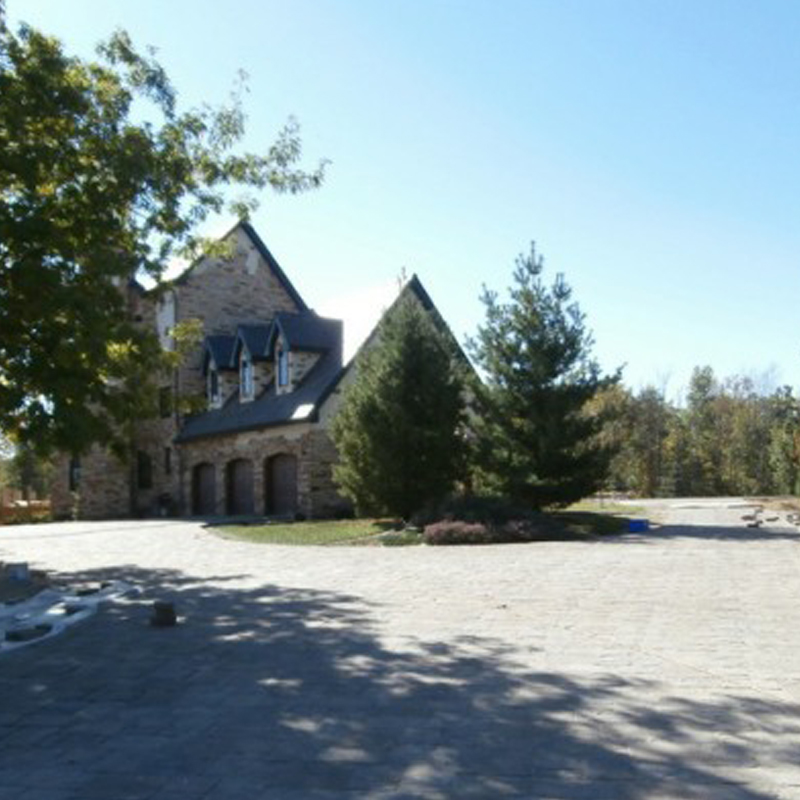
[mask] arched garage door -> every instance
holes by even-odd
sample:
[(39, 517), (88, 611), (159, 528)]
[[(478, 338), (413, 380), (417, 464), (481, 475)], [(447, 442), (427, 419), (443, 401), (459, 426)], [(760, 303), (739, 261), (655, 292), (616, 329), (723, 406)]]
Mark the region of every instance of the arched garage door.
[(297, 460), (295, 456), (287, 454), (281, 454), (268, 458), (265, 464), (266, 508), (268, 514), (283, 515), (295, 514), (298, 510), (297, 493)]
[(205, 516), (216, 514), (216, 486), (214, 465), (209, 463), (203, 463), (194, 466), (192, 477), (192, 513), (196, 515)]
[(253, 469), (251, 460), (246, 459), (238, 459), (227, 463), (227, 513), (231, 515), (250, 515), (254, 513)]

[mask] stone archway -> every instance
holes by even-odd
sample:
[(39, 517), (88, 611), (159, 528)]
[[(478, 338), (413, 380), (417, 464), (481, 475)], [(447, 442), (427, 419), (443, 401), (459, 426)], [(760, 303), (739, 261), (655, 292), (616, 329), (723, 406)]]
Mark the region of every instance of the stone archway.
[(285, 453), (281, 453), (266, 459), (264, 467), (265, 483), (265, 508), (267, 514), (276, 515), (294, 515), (298, 509), (297, 472), (297, 456)]
[(194, 467), (192, 473), (192, 514), (200, 516), (212, 515), (216, 513), (216, 471), (214, 465), (210, 463), (201, 463)]
[(254, 499), (253, 464), (249, 459), (236, 459), (228, 463), (226, 469), (226, 513), (232, 515), (251, 515), (255, 512)]

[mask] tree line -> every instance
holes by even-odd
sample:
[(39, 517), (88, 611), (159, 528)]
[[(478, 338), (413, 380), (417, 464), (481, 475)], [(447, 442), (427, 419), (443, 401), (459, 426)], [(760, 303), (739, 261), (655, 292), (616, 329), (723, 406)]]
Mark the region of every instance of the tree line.
[(603, 431), (604, 440), (615, 451), (605, 483), (607, 490), (628, 492), (641, 496), (785, 495), (798, 493), (800, 476), (800, 402), (789, 385), (769, 390), (752, 377), (741, 375), (719, 378), (710, 366), (698, 366), (693, 371), (683, 404), (668, 400), (663, 390), (651, 385), (635, 391), (619, 384), (598, 395), (593, 402), (594, 409), (603, 411), (610, 420)]

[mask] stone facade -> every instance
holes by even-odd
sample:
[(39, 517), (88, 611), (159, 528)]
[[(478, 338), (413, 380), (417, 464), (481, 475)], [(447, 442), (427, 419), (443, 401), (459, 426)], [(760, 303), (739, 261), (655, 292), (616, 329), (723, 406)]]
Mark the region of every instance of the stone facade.
[[(110, 452), (100, 448), (95, 447), (79, 459), (79, 474), (74, 491), (70, 486), (71, 458), (65, 455), (58, 456), (54, 463), (54, 474), (59, 479), (54, 479), (51, 491), (51, 507), (54, 518), (59, 519), (71, 518), (100, 519), (128, 515), (131, 506), (130, 481), (130, 467)], [(91, 487), (91, 491), (85, 491), (87, 486)]]
[[(273, 456), (286, 455), (296, 459), (296, 505), (298, 513), (311, 518), (340, 512), (345, 504), (332, 483), (331, 468), (337, 454), (324, 428), (317, 421), (248, 430), (181, 443), (175, 442), (184, 420), (174, 403), (160, 417), (138, 422), (129, 458), (125, 462), (97, 447), (81, 457), (79, 491), (70, 489), (70, 458), (64, 455), (57, 460), (51, 500), (55, 516), (94, 519), (133, 515), (190, 514), (193, 506), (193, 478), (197, 465), (212, 464), (216, 489), (213, 512), (224, 515), (229, 509), (228, 465), (243, 458), (252, 464), (254, 514), (268, 513), (266, 467)], [(133, 320), (157, 332), (164, 347), (174, 346), (170, 334), (173, 325), (189, 319), (202, 319), (204, 334), (235, 334), (239, 325), (264, 325), (280, 313), (297, 314), (308, 310), (250, 227), (241, 224), (227, 236), (232, 248), (228, 257), (202, 259), (174, 282), (172, 289), (157, 300), (135, 284), (128, 287), (128, 309)], [(164, 376), (161, 383), (165, 398), (206, 396), (207, 388), (203, 367), (204, 352), (200, 346), (174, 374)], [(318, 361), (319, 353), (289, 351), (290, 384), (285, 391), (293, 391)], [(218, 372), (221, 405), (238, 402), (239, 371), (223, 369)], [(256, 399), (276, 381), (274, 365), (269, 361), (255, 360), (253, 373)]]
[[(175, 284), (176, 321), (196, 318), (202, 320), (205, 334), (233, 334), (239, 324), (256, 324), (273, 319), (277, 312), (296, 312), (300, 309), (279, 279), (264, 261), (255, 244), (244, 230), (237, 228), (232, 232), (234, 254), (229, 258), (205, 258)], [(202, 353), (199, 349), (178, 372), (178, 391), (183, 394), (204, 393), (206, 380), (203, 375)]]
[(193, 508), (192, 497), (195, 486), (194, 476), (197, 468), (207, 464), (213, 465), (215, 472), (215, 496), (214, 509), (217, 516), (230, 513), (229, 482), (226, 469), (233, 462), (244, 459), (252, 464), (254, 513), (258, 515), (269, 515), (267, 497), (267, 470), (270, 459), (279, 455), (289, 455), (297, 460), (297, 512), (307, 518), (329, 517), (341, 513), (348, 505), (338, 493), (332, 479), (332, 467), (336, 460), (336, 450), (327, 433), (313, 423), (262, 430), (256, 430), (199, 440), (182, 445), (181, 483), (183, 496), (186, 500), (188, 509)]

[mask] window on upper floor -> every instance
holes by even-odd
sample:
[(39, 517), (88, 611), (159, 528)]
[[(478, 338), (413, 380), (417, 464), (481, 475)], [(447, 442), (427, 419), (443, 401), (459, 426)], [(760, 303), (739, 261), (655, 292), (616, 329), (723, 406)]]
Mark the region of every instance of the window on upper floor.
[(254, 391), (253, 365), (249, 354), (243, 349), (240, 362), (240, 389), (242, 397), (247, 398), (252, 398)]
[(289, 382), (289, 365), (288, 352), (281, 347), (279, 347), (277, 353), (277, 378), (278, 386), (281, 387), (287, 386)]
[(210, 365), (207, 376), (207, 392), (209, 404), (213, 406), (218, 404), (220, 400), (219, 377), (218, 370)]

